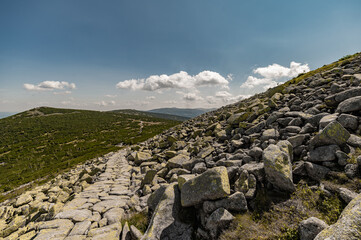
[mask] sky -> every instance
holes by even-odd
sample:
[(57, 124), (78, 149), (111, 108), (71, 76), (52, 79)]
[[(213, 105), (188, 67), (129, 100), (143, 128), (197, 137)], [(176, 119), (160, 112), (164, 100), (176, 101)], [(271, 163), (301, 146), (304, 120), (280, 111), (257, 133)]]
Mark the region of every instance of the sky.
[(1, 0), (0, 5), (0, 112), (18, 112), (41, 106), (98, 110), (131, 109), (147, 110), (161, 107), (212, 108), (232, 103), (277, 85), (300, 74), (332, 62), (346, 55), (361, 52), (361, 0), (338, 1), (334, 0), (302, 1), (262, 0), (181, 0), (135, 0), (131, 1), (115, 0), (31, 0)]

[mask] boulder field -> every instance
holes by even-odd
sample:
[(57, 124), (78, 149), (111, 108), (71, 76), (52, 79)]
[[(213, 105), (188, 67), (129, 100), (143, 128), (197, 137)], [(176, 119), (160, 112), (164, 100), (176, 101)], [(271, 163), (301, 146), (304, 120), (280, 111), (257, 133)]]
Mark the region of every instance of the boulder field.
[[(321, 181), (336, 174), (342, 174), (348, 179), (360, 178), (361, 152), (361, 55), (357, 54), (352, 57), (334, 64), (331, 68), (296, 78), (286, 84), (187, 121), (139, 144), (128, 147), (121, 151), (90, 161), (42, 186), (21, 195), (17, 198), (3, 203), (0, 209), (0, 223), (1, 237), (8, 239), (179, 239), (218, 239), (221, 233), (230, 226), (237, 216), (254, 210), (257, 193), (263, 189), (289, 196), (295, 192), (297, 183), (301, 180), (316, 188), (322, 188), (325, 194), (337, 194), (347, 206), (334, 224), (329, 225), (314, 215), (298, 223), (298, 236), (301, 240), (316, 239), (361, 239), (361, 196), (357, 190), (338, 185), (332, 189), (325, 189)], [(126, 220), (136, 213), (146, 213), (150, 218), (144, 234)]]

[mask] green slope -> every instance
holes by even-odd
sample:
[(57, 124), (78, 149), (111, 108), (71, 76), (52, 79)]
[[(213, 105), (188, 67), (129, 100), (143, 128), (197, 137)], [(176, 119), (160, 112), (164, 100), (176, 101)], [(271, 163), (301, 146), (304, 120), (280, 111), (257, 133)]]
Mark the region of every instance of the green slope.
[(60, 171), (71, 167), (86, 160), (120, 148), (118, 143), (131, 144), (145, 140), (179, 123), (180, 122), (141, 115), (79, 110), (61, 109), (43, 107), (34, 109), (0, 120), (0, 193), (8, 191), (30, 181), (55, 174)]

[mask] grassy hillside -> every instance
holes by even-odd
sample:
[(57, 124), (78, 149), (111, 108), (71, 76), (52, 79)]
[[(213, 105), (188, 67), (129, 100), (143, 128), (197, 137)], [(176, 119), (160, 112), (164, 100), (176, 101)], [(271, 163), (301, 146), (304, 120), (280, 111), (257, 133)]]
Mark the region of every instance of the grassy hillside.
[(143, 115), (127, 114), (79, 110), (59, 109), (42, 107), (34, 109), (0, 120), (0, 193), (8, 191), (30, 181), (55, 174), (60, 171), (71, 167), (86, 160), (120, 148), (118, 143), (131, 144), (145, 140), (179, 123), (178, 121), (167, 120)]

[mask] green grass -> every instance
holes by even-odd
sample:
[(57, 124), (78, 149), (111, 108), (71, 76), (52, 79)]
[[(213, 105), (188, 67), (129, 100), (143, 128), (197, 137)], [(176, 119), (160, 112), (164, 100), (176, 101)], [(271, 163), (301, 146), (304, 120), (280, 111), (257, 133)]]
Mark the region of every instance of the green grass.
[[(8, 191), (31, 181), (56, 174), (65, 169), (70, 168), (89, 159), (120, 149), (116, 144), (123, 143), (128, 145), (143, 141), (179, 123), (178, 121), (156, 118), (144, 115), (137, 115), (108, 112), (62, 109), (42, 107), (27, 111), (8, 118), (0, 119), (0, 193)], [(143, 128), (140, 134), (140, 121), (143, 121)]]
[(278, 197), (275, 198), (272, 194), (266, 191), (258, 194), (255, 204), (255, 210), (247, 213), (235, 215), (235, 219), (231, 224), (230, 228), (224, 231), (221, 235), (219, 239), (223, 240), (248, 239), (266, 239), (295, 240), (299, 239), (298, 234), (298, 226), (301, 221), (313, 216), (323, 220), (328, 224), (332, 224), (336, 222), (339, 216), (346, 205), (337, 194), (330, 196), (325, 195), (320, 189), (315, 190), (311, 190), (304, 182), (300, 182), (297, 186), (296, 190), (291, 196), (289, 200), (286, 196), (283, 201)]

